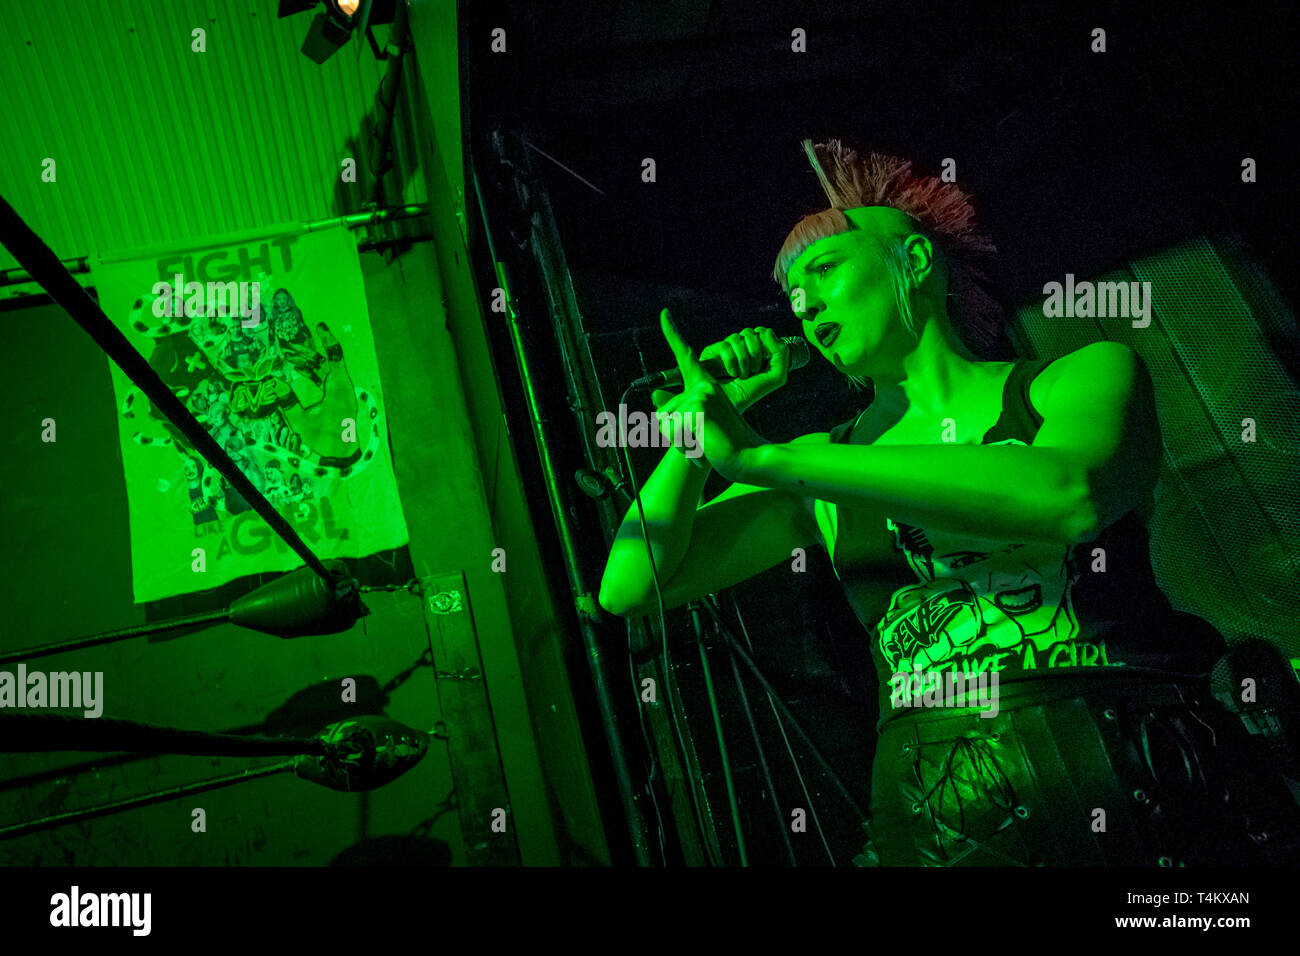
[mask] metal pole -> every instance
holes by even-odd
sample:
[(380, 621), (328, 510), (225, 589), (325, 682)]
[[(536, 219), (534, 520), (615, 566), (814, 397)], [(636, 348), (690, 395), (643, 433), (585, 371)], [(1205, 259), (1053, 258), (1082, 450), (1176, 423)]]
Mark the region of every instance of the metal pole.
[(710, 603), (706, 601), (705, 605), (714, 617), (718, 632), (728, 643), (730, 648), (744, 665), (752, 672), (772, 701), (798, 733), (814, 758), (823, 768), (844, 797), (846, 801), (863, 821), (869, 819), (868, 814), (859, 805), (846, 786), (797, 719), (794, 714), (768, 681), (752, 659), (740, 645), (738, 640)]
[(698, 602), (691, 602), (689, 607), (701, 661), (702, 672), (719, 750), (721, 765), (741, 867), (749, 866), (746, 842), (740, 820), (740, 812), (730, 760), (705, 643)]
[[(398, 207), (389, 207), (309, 222), (291, 223), (276, 227), (260, 227), (252, 232), (233, 233), (204, 240), (204, 245), (216, 245), (228, 242), (247, 241), (289, 231), (309, 233), (338, 225), (355, 228), (366, 225), (422, 216), (428, 213), (428, 205), (408, 204)], [(113, 259), (97, 260), (103, 262), (113, 262), (179, 250), (177, 243), (173, 242), (114, 253)], [(29, 283), (35, 281), (26, 269), (20, 267), (0, 271), (0, 287)], [(88, 256), (80, 256), (58, 260), (72, 275), (92, 273)], [(409, 239), (393, 239), (376, 242), (363, 243), (358, 247), (362, 250), (400, 242), (429, 240), (432, 236), (416, 236)]]
[(545, 478), (546, 490), (564, 558), (565, 568), (572, 591), (579, 596), (577, 616), (593, 686), (637, 863), (642, 866), (651, 866), (649, 829), (638, 804), (603, 658), (604, 654), (600, 639), (593, 626), (592, 617), (597, 612), (575, 543), (569, 506), (562, 493), (563, 484), (558, 476), (553, 457), (548, 425), (542, 412), (530, 361), (519, 326), (504, 263), (497, 257), (486, 209), (476, 170), (470, 169), (491, 256), (507, 298), (506, 320), (519, 372), (535, 443)]

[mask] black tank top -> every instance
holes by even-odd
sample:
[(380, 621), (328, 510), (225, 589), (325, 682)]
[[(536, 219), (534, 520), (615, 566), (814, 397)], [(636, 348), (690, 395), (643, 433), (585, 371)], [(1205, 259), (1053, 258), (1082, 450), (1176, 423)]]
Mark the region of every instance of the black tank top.
[[(1222, 637), (1203, 619), (1175, 611), (1157, 584), (1150, 564), (1148, 531), (1136, 509), (1109, 525), (1095, 540), (1074, 546), (1030, 543), (972, 550), (961, 538), (886, 519), (885, 524), (911, 573), (893, 594), (883, 618), (879, 616), (880, 568), (853, 560), (856, 529), (867, 517), (848, 506), (818, 505), (835, 509), (833, 566), (859, 619), (872, 635), (872, 654), (880, 679), (881, 719), (907, 716), (891, 699), (899, 673), (951, 672), (969, 677), (996, 670), (999, 684), (1061, 677), (1160, 676), (1170, 673), (1207, 673), (1226, 648)], [(1030, 383), (1051, 360), (1019, 360), (1004, 384), (1001, 416), (981, 444), (1031, 444), (1043, 421), (1029, 400)], [(890, 424), (870, 406), (857, 417), (830, 430), (830, 441), (870, 445)]]

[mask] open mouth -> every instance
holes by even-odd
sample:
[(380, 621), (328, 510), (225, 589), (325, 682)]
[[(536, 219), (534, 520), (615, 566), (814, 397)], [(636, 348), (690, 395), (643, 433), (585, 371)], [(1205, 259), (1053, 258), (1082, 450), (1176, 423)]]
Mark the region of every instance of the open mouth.
[(1042, 604), (1042, 596), (1040, 584), (1033, 584), (1023, 588), (998, 592), (993, 596), (993, 602), (1000, 610), (1009, 615), (1024, 614), (1038, 609)]
[(820, 345), (824, 348), (829, 347), (839, 335), (841, 327), (836, 323), (826, 323), (816, 328), (814, 333)]

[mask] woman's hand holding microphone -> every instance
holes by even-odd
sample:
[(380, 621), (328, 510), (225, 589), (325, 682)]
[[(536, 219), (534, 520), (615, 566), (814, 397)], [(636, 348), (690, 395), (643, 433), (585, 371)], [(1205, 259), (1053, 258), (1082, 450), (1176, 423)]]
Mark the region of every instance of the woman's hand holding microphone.
[[(683, 377), (684, 390), (677, 395), (659, 388), (652, 393), (660, 433), (677, 445), (692, 440), (700, 444), (701, 456), (690, 460), (695, 463), (704, 459), (730, 481), (742, 481), (754, 449), (768, 442), (743, 420), (742, 413), (786, 383), (791, 364), (789, 345), (779, 340), (770, 328), (747, 328), (705, 348), (697, 357), (678, 331), (667, 309), (662, 309), (661, 328)], [(719, 360), (733, 379), (719, 383), (701, 363), (710, 358)], [(690, 428), (691, 439), (673, 435), (672, 423), (662, 417), (680, 411), (684, 427)]]

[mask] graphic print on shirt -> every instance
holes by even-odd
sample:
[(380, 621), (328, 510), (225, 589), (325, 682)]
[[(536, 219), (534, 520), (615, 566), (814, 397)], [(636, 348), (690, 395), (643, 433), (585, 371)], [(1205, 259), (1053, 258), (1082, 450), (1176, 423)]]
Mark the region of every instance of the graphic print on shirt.
[[(1047, 543), (1014, 544), (988, 553), (960, 548), (960, 537), (935, 533), (887, 519), (887, 525), (918, 579), (918, 585), (898, 589), (878, 626), (880, 652), (891, 673), (948, 669), (967, 674), (1004, 669), (1005, 659), (1014, 657), (1013, 665), (1026, 670), (1064, 666), (1108, 665), (1104, 647), (1075, 641), (1080, 631), (1070, 593), (1079, 576), (1070, 546)], [(1027, 444), (1016, 438), (989, 444)]]

